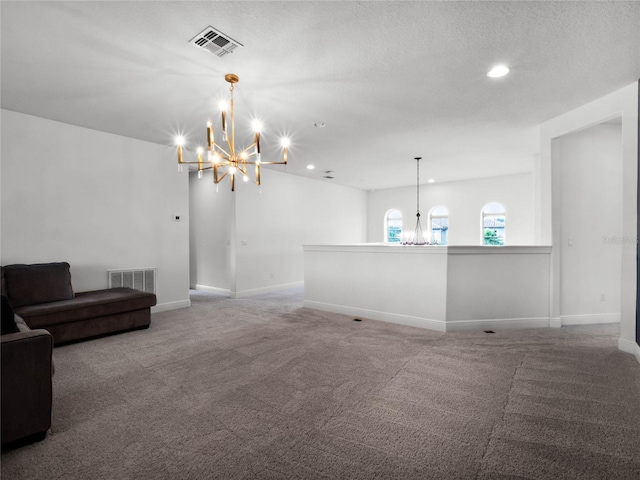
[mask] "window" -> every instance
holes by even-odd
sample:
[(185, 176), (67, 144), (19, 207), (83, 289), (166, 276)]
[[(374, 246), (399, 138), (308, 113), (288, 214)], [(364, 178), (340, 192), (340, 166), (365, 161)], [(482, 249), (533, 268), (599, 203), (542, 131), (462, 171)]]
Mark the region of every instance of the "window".
[(400, 234), (402, 230), (402, 215), (400, 211), (393, 209), (387, 212), (385, 216), (385, 242), (390, 243), (400, 243)]
[(500, 203), (488, 203), (482, 210), (482, 225), (483, 229), (482, 244), (485, 245), (505, 245), (505, 209)]
[(430, 209), (428, 220), (428, 230), (430, 233), (429, 243), (439, 245), (448, 245), (448, 209), (442, 206), (438, 206)]

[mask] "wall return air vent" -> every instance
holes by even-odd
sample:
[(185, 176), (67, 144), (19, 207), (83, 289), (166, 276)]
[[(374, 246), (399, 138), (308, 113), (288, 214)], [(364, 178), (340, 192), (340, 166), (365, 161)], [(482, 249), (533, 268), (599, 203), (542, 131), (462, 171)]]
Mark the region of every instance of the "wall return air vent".
[(156, 293), (156, 268), (147, 268), (144, 269), (108, 270), (108, 288), (119, 288), (124, 287), (131, 288), (149, 293)]
[(214, 54), (221, 57), (233, 52), (236, 48), (244, 46), (227, 35), (217, 30), (211, 26), (209, 26), (190, 40), (189, 42)]

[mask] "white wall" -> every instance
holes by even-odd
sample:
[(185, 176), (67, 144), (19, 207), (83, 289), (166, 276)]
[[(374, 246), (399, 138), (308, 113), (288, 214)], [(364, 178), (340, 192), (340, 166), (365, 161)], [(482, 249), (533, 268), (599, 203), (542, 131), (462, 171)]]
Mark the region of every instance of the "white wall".
[(618, 343), (619, 348), (630, 353), (635, 353), (636, 303), (636, 257), (637, 217), (638, 133), (638, 84), (634, 82), (626, 87), (546, 122), (540, 125), (541, 139), (541, 147), (540, 158), (534, 169), (535, 181), (541, 188), (536, 191), (535, 208), (535, 218), (537, 230), (537, 241), (543, 244), (552, 244), (552, 270), (551, 315), (552, 325), (560, 326), (560, 253), (558, 248), (561, 244), (561, 215), (555, 209), (553, 197), (559, 195), (559, 182), (557, 178), (558, 143), (554, 139), (601, 123), (610, 119), (620, 117), (622, 121), (622, 237), (630, 241), (622, 243), (621, 268), (621, 291), (620, 295), (621, 335)]
[(620, 307), (622, 236), (622, 148), (621, 125), (603, 124), (558, 138), (558, 173), (555, 180), (559, 182), (559, 195), (554, 198), (555, 210), (560, 217), (560, 241), (558, 247), (561, 256), (560, 289), (560, 312), (562, 324), (617, 322), (620, 318)]
[[(304, 276), (303, 253), (302, 245), (312, 243), (331, 244), (364, 242), (366, 237), (366, 193), (360, 190), (318, 181), (269, 169), (262, 169), (262, 185), (260, 189), (252, 183), (236, 182), (236, 191), (231, 195), (227, 179), (220, 183), (218, 195), (208, 173), (202, 180), (192, 180), (192, 197), (193, 231), (198, 232), (197, 244), (217, 249), (215, 256), (202, 247), (194, 249), (192, 262), (197, 272), (198, 288), (228, 290), (232, 296), (244, 296), (303, 283)], [(229, 277), (218, 274), (227, 265), (229, 266)], [(200, 221), (210, 226), (201, 228)]]
[[(428, 223), (428, 214), (431, 208), (441, 205), (449, 209), (449, 245), (480, 245), (482, 236), (481, 217), (481, 210), (489, 202), (499, 202), (506, 208), (506, 245), (530, 245), (534, 243), (533, 200), (533, 175), (527, 173), (514, 175), (450, 182), (421, 185), (420, 196), (421, 225), (426, 231)], [(413, 230), (416, 222), (416, 187), (402, 187), (368, 192), (367, 242), (384, 242), (384, 218), (387, 211), (392, 208), (400, 210), (403, 215), (403, 226)]]
[[(157, 292), (159, 309), (189, 306), (188, 287), (188, 185), (186, 177), (177, 176), (173, 149), (158, 145), (9, 111), (2, 109), (1, 180), (1, 264), (64, 261), (70, 262), (74, 291), (83, 291), (107, 288), (107, 269), (157, 267)], [(173, 214), (182, 216), (180, 223), (172, 220)]]

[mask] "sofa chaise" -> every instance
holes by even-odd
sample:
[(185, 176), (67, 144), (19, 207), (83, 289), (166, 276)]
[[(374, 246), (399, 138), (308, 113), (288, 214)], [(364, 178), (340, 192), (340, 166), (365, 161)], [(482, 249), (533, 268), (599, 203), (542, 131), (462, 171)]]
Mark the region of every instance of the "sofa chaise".
[(156, 305), (156, 295), (128, 288), (117, 288), (74, 293), (71, 282), (70, 265), (64, 262), (26, 265), (20, 264), (1, 266), (2, 295), (6, 295), (15, 313), (21, 317), (31, 329), (46, 329), (53, 337), (55, 345), (117, 332), (148, 328), (150, 324), (150, 307)]

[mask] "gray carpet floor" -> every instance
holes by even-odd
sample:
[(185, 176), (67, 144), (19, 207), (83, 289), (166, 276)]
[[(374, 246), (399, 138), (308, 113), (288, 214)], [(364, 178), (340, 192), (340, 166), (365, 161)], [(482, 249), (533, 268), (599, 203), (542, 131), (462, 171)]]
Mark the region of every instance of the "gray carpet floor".
[(582, 479), (640, 479), (640, 366), (634, 357), (616, 350), (618, 330), (616, 325), (446, 334), (368, 320), (357, 322), (348, 317), (302, 308), (302, 292), (298, 290), (233, 300), (212, 294), (194, 293), (192, 308), (152, 315), (152, 328), (55, 348), (53, 427), (44, 441), (1, 454), (2, 479)]

